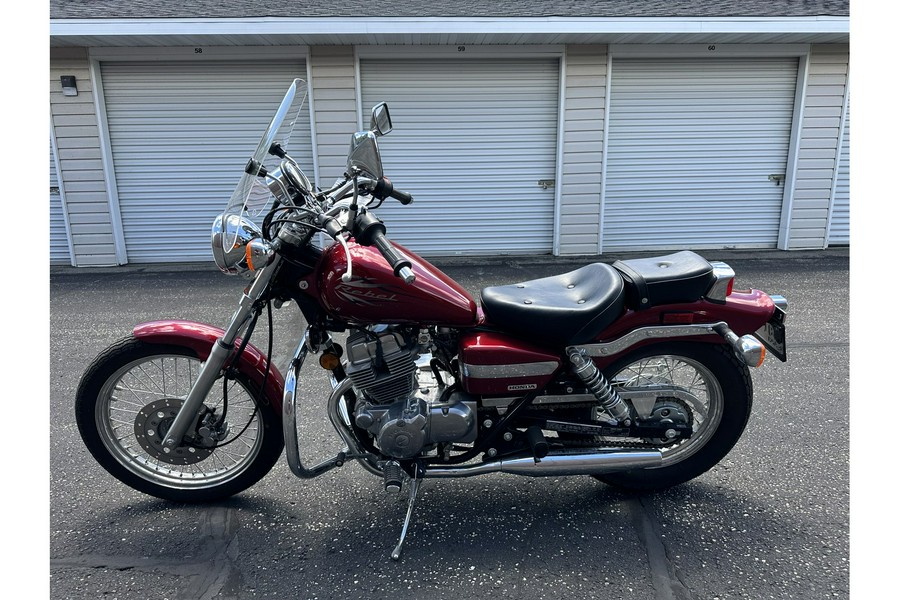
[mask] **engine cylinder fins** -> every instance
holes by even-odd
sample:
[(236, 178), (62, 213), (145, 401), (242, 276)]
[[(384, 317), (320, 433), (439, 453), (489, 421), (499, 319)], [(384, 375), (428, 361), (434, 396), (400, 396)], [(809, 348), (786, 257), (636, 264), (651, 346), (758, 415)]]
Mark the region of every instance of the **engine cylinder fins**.
[(400, 332), (393, 330), (386, 330), (381, 332), (359, 331), (350, 334), (347, 339), (347, 356), (344, 369), (356, 388), (364, 392), (371, 401), (380, 404), (388, 403), (409, 397), (415, 386), (417, 346), (405, 339)]
[(578, 376), (604, 409), (617, 421), (622, 422), (630, 419), (630, 412), (628, 406), (620, 397), (590, 358), (586, 357), (576, 349), (572, 348), (567, 353), (572, 364), (574, 373)]

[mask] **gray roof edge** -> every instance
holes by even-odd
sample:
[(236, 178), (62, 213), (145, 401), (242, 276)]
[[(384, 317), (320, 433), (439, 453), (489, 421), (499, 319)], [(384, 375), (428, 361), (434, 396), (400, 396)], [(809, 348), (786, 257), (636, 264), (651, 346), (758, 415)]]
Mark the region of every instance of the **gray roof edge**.
[(458, 17), (465, 18), (578, 17), (735, 17), (739, 16), (774, 17), (849, 16), (849, 0), (645, 0), (638, 2), (631, 0), (494, 0), (489, 3), (472, 0), (441, 2), (437, 0), (282, 0), (274, 10), (255, 0), (134, 0), (49, 0), (49, 15), (51, 19), (196, 18), (249, 18), (280, 15), (316, 17), (337, 17), (352, 15), (368, 18), (429, 17), (435, 18)]
[(273, 34), (369, 34), (374, 28), (382, 35), (396, 33), (417, 33), (421, 25), (428, 24), (428, 32), (453, 33), (666, 33), (782, 33), (793, 32), (816, 33), (850, 33), (850, 17), (833, 16), (767, 17), (584, 17), (578, 18), (556, 17), (473, 18), (384, 17), (380, 19), (367, 18), (319, 17), (296, 18), (288, 17), (221, 18), (50, 19), (50, 36), (81, 35), (132, 35), (155, 34), (228, 33), (236, 35), (260, 33)]

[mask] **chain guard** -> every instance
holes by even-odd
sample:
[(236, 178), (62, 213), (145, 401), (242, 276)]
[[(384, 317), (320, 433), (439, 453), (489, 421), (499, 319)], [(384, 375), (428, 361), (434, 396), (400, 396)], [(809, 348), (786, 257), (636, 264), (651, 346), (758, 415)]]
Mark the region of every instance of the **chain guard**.
[(183, 445), (166, 452), (163, 446), (163, 440), (183, 403), (183, 399), (171, 399), (158, 400), (148, 404), (138, 412), (134, 422), (134, 433), (141, 448), (149, 455), (159, 461), (175, 465), (189, 465), (203, 461), (211, 455), (214, 449)]
[[(559, 431), (557, 435), (564, 446), (579, 448), (611, 447), (639, 449), (667, 447), (682, 441), (686, 438), (677, 437), (672, 440), (661, 438), (642, 438), (642, 441), (624, 441), (622, 437), (612, 436), (596, 436), (574, 435), (570, 433)], [(682, 426), (687, 425), (693, 428), (693, 414), (685, 401), (676, 397), (666, 396), (659, 396), (649, 419), (642, 420), (642, 424), (667, 422), (666, 419), (671, 419), (673, 423), (677, 423)], [(679, 418), (677, 422), (672, 416)], [(664, 414), (667, 409), (669, 414)], [(597, 405), (588, 405), (594, 407)]]

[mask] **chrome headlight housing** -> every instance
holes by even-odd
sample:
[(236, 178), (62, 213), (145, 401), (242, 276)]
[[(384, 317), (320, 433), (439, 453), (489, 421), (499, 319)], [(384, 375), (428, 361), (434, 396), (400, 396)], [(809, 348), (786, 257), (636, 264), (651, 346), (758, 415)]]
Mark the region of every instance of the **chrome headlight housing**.
[[(267, 254), (262, 246), (268, 246), (262, 239), (262, 232), (257, 225), (244, 216), (236, 214), (220, 214), (215, 220), (212, 227), (211, 245), (214, 259), (218, 268), (227, 274), (244, 274), (251, 277), (254, 268), (253, 259), (262, 252)], [(234, 240), (233, 244), (226, 244), (224, 240)], [(256, 264), (257, 270), (261, 266)], [(230, 250), (225, 248), (231, 246)]]

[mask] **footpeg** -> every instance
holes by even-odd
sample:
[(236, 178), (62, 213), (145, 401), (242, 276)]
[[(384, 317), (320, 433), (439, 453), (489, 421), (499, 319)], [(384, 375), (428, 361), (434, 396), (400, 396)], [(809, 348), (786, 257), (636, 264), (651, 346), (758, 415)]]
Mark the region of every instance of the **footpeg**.
[(390, 461), (384, 465), (383, 471), (385, 491), (389, 493), (398, 493), (401, 491), (403, 478), (404, 473), (400, 465), (395, 461)]
[(548, 455), (550, 446), (543, 434), (541, 428), (536, 425), (531, 425), (526, 431), (526, 435), (527, 441), (532, 452), (536, 463), (540, 462), (540, 460)]

